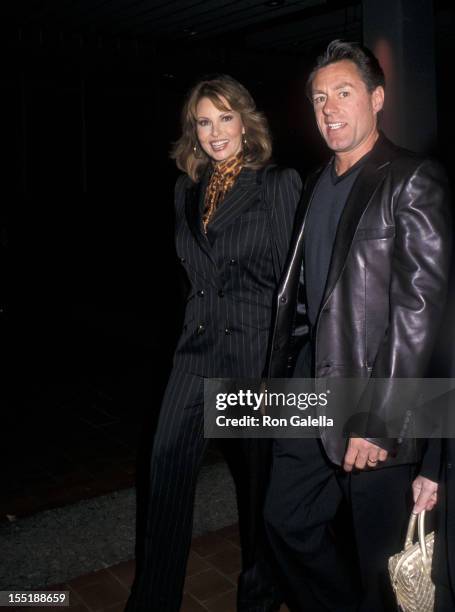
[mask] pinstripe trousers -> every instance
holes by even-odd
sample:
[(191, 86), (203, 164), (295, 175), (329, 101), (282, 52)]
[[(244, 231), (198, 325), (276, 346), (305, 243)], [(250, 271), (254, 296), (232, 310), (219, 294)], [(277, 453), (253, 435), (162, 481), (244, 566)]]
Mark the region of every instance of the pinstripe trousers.
[[(160, 413), (152, 451), (146, 534), (141, 569), (137, 574), (125, 612), (179, 612), (181, 603), (187, 562), (191, 542), (194, 500), (197, 478), (208, 442), (204, 437), (203, 400), (203, 378), (174, 367), (166, 389)], [(246, 517), (241, 516), (241, 504), (239, 504), (239, 517), (241, 529), (250, 541), (242, 549), (244, 570), (239, 581), (239, 610), (246, 612), (266, 612), (277, 609), (274, 603), (277, 596), (267, 563), (263, 560), (261, 547), (252, 541), (248, 523), (260, 518), (261, 508), (257, 508), (257, 517), (252, 516), (251, 503), (243, 497)], [(241, 489), (246, 487), (239, 483), (234, 472), (239, 501), (243, 501)], [(254, 558), (259, 549), (260, 560), (256, 564)], [(243, 472), (248, 471), (248, 466), (243, 465)], [(244, 454), (248, 461), (248, 450)], [(234, 443), (241, 441), (229, 440)]]

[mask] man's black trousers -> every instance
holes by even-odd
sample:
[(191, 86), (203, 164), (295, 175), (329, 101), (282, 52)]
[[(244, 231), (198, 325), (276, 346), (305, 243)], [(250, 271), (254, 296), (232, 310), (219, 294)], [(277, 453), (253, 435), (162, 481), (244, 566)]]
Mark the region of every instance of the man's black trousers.
[[(389, 582), (387, 562), (388, 557), (402, 549), (412, 503), (411, 485), (415, 468), (407, 465), (347, 474), (328, 460), (319, 439), (278, 439), (274, 441), (272, 474), (265, 506), (266, 527), (287, 594), (287, 601), (291, 612), (387, 612), (397, 610)], [(347, 502), (346, 506), (352, 527), (350, 534), (347, 520), (338, 531), (334, 530), (334, 520), (343, 501)]]

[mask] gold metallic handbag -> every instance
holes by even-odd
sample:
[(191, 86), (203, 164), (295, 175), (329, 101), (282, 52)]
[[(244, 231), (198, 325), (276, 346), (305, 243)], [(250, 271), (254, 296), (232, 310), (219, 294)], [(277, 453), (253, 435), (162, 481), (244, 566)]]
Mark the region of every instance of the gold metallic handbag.
[[(395, 593), (398, 604), (403, 612), (433, 612), (435, 587), (431, 579), (431, 567), (434, 543), (434, 531), (426, 535), (424, 526), (425, 510), (418, 515), (411, 514), (405, 542), (404, 550), (389, 558), (388, 566), (393, 589)], [(417, 519), (418, 519), (418, 542), (413, 544)]]

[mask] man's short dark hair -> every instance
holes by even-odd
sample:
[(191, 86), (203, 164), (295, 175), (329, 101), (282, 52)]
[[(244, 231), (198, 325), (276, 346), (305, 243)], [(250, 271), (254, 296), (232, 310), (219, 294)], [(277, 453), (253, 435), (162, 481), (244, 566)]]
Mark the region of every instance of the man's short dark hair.
[(317, 71), (331, 64), (344, 60), (349, 60), (355, 64), (370, 94), (379, 86), (385, 87), (385, 76), (383, 70), (374, 54), (367, 48), (355, 42), (348, 42), (337, 39), (330, 42), (324, 54), (318, 57), (315, 66), (309, 76), (306, 87), (306, 92), (309, 98), (312, 99), (312, 83)]

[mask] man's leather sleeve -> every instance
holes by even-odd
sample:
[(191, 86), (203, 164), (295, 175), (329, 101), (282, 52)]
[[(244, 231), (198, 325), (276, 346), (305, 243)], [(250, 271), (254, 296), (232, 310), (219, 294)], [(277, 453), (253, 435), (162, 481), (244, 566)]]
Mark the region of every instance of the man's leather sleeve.
[[(392, 277), (390, 287), (390, 324), (374, 363), (371, 378), (419, 378), (425, 376), (434, 347), (434, 343), (442, 316), (446, 300), (451, 248), (451, 227), (448, 184), (445, 172), (437, 162), (426, 160), (421, 163), (403, 185), (398, 195), (395, 210), (396, 234), (392, 265)], [(376, 398), (369, 410), (373, 418), (387, 422), (387, 397)], [(396, 447), (397, 441), (392, 439), (366, 438), (389, 451)]]

